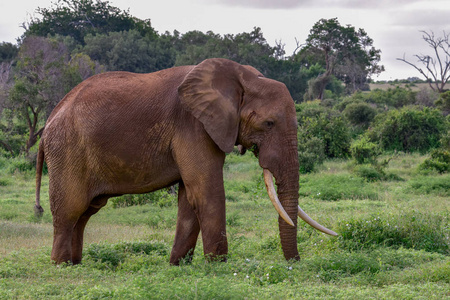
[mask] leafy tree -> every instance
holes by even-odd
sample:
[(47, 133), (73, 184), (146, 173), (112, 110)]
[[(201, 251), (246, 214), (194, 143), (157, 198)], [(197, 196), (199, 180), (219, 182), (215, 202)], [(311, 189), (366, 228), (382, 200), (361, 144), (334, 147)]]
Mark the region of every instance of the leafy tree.
[[(26, 125), (28, 136), (24, 146), (24, 151), (28, 154), (30, 149), (37, 141), (43, 130), (44, 121), (59, 101), (63, 98), (66, 93), (83, 79), (93, 74), (99, 70), (87, 57), (75, 57), (72, 61), (63, 43), (50, 39), (42, 37), (26, 37), (20, 48), (17, 59), (17, 65), (14, 71), (14, 83), (9, 92), (9, 100), (7, 104), (8, 109), (14, 113), (16, 127), (21, 122)], [(85, 64), (91, 64), (91, 73), (87, 75), (87, 68)], [(17, 135), (16, 131), (10, 129), (10, 136)], [(79, 72), (83, 69), (83, 75)]]
[(0, 42), (0, 63), (7, 62), (11, 62), (17, 55), (18, 51), (18, 47), (15, 45), (11, 43), (6, 42), (2, 42), (1, 44)]
[(409, 61), (407, 61), (405, 57), (396, 59), (404, 62), (413, 67), (423, 76), (425, 77), (431, 89), (440, 93), (444, 92), (446, 83), (450, 80), (450, 35), (444, 31), (442, 37), (436, 37), (432, 31), (430, 32), (422, 31), (423, 35), (422, 38), (433, 50), (433, 56), (424, 54), (414, 55), (418, 60), (418, 64), (426, 68), (424, 70), (419, 66)]
[(26, 29), (25, 36), (37, 35), (39, 36), (56, 35), (71, 36), (80, 44), (84, 44), (85, 35), (92, 34), (136, 30), (143, 36), (156, 38), (157, 34), (151, 26), (150, 20), (141, 20), (131, 16), (128, 11), (123, 11), (116, 7), (110, 5), (108, 1), (95, 0), (59, 0), (50, 8), (39, 8), (35, 11), (42, 17), (32, 19)]
[(217, 57), (230, 59), (242, 64), (252, 65), (268, 77), (270, 75), (273, 67), (273, 62), (284, 53), (280, 46), (272, 47), (268, 44), (262, 33), (261, 28), (255, 27), (252, 32), (248, 33), (232, 34), (221, 36), (210, 31), (205, 34), (198, 31), (189, 32), (182, 36), (177, 43), (179, 54), (176, 61), (176, 65), (188, 65), (197, 64), (208, 58)]
[(348, 25), (344, 27), (339, 24), (337, 18), (329, 19), (320, 19), (313, 27), (310, 32), (306, 41), (306, 45), (299, 53), (300, 59), (305, 59), (311, 63), (319, 63), (324, 66), (325, 72), (315, 78), (310, 85), (314, 87), (317, 99), (323, 99), (323, 93), (327, 84), (329, 83), (333, 75), (344, 82), (349, 93), (363, 88), (370, 76), (382, 72), (384, 67), (378, 65), (381, 51), (374, 48), (372, 40), (363, 29), (356, 30), (353, 26)]
[(340, 112), (320, 105), (320, 101), (314, 101), (312, 102), (304, 102), (297, 106), (298, 109), (297, 116), (299, 124), (299, 131), (303, 133), (301, 136), (303, 140), (308, 140), (314, 137), (323, 141), (325, 155), (329, 158), (345, 158), (349, 156), (351, 139), (348, 121), (343, 116)]
[(97, 61), (111, 71), (117, 71), (117, 70), (143, 73), (152, 72), (171, 67), (175, 64), (175, 53), (167, 40), (162, 38), (157, 40), (147, 37), (142, 37), (138, 31), (134, 30), (128, 31), (112, 32), (94, 35), (89, 34), (85, 38), (86, 45), (77, 52), (87, 54), (90, 58)]
[(372, 142), (376, 142), (385, 150), (407, 151), (409, 152), (418, 151), (423, 153), (440, 145), (440, 138), (446, 131), (448, 127), (447, 122), (442, 114), (438, 109), (413, 107), (408, 106), (400, 109), (390, 110), (385, 113), (377, 115), (372, 126), (366, 133)]

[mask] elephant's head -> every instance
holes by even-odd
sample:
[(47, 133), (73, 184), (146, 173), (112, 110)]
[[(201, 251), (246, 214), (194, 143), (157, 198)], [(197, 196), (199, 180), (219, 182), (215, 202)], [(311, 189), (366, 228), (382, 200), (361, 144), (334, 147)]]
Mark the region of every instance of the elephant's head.
[[(336, 235), (334, 232), (319, 225), (305, 214), (298, 206), (299, 174), (299, 166), (297, 150), (297, 122), (294, 102), (288, 90), (284, 84), (264, 77), (259, 71), (249, 66), (244, 66), (226, 59), (207, 59), (192, 69), (178, 89), (181, 101), (185, 107), (203, 124), (206, 131), (222, 151), (231, 152), (234, 146), (238, 144), (242, 153), (248, 148), (253, 149), (264, 172), (264, 177), (269, 196), (280, 215), (279, 220), (279, 226), (282, 248), (286, 259), (299, 259), (297, 247), (297, 215), (314, 227), (329, 234)], [(278, 192), (274, 189), (272, 173), (276, 181)]]

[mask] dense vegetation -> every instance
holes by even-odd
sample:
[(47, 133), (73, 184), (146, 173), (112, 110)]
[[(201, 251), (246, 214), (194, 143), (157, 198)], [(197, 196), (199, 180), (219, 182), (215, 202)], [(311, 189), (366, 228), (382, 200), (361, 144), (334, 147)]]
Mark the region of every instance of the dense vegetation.
[[(140, 20), (104, 1), (80, 0), (60, 0), (50, 8), (38, 8), (40, 18), (32, 19), (17, 45), (0, 43), (0, 298), (173, 298), (311, 298), (359, 299), (363, 298), (446, 298), (450, 285), (450, 193), (450, 91), (438, 93), (428, 88), (420, 88), (418, 78), (369, 86), (370, 76), (384, 70), (379, 64), (380, 52), (363, 29), (340, 25), (337, 19), (319, 20), (313, 27), (304, 46), (288, 57), (282, 45), (269, 46), (259, 27), (248, 33), (221, 35), (211, 32), (157, 33), (148, 20)], [(268, 201), (257, 160), (251, 155), (228, 154), (225, 166), (225, 184), (227, 203), (227, 227), (230, 246), (229, 263), (205, 263), (201, 254), (201, 240), (192, 265), (168, 268), (168, 258), (173, 239), (176, 217), (176, 197), (173, 189), (142, 195), (125, 195), (114, 199), (88, 224), (84, 262), (81, 266), (55, 268), (50, 262), (52, 230), (48, 196), (48, 178), (44, 175), (42, 197), (45, 214), (39, 221), (33, 216), (35, 152), (47, 116), (64, 95), (79, 82), (95, 74), (112, 70), (151, 72), (178, 65), (195, 64), (209, 57), (223, 57), (254, 66), (267, 76), (285, 82), (296, 103), (301, 177), (300, 204), (311, 216), (341, 235), (337, 238), (326, 237), (300, 222), (298, 245), (303, 260), (290, 264), (282, 259), (275, 212)]]
[(175, 66), (199, 63), (207, 58), (216, 57), (227, 58), (243, 64), (254, 66), (266, 76), (284, 82), (297, 103), (307, 99), (330, 97), (334, 98), (366, 88), (371, 75), (380, 73), (384, 68), (379, 65), (380, 50), (373, 48), (373, 41), (364, 30), (340, 25), (337, 19), (321, 19), (311, 30), (306, 43), (288, 57), (282, 44), (271, 46), (266, 40), (260, 28), (256, 27), (250, 32), (221, 35), (210, 32), (191, 31), (183, 34), (176, 32), (157, 33), (152, 27), (150, 21), (136, 18), (105, 1), (81, 0), (59, 0), (49, 8), (38, 8), (36, 12), (38, 16), (29, 20), (25, 32), (16, 45), (5, 43), (0, 43), (0, 148), (13, 156), (23, 153), (29, 156), (30, 150), (39, 138), (45, 121), (52, 109), (70, 89), (83, 80), (97, 73), (117, 70), (135, 72), (152, 72)]
[(252, 32), (246, 33), (220, 35), (210, 32), (193, 31), (182, 34), (178, 32), (160, 34), (154, 30), (148, 20), (140, 20), (106, 2), (89, 0), (59, 0), (51, 8), (37, 8), (38, 17), (31, 19), (25, 32), (16, 45), (5, 43), (0, 44), (0, 155), (11, 157), (24, 155), (32, 161), (35, 155), (35, 149), (47, 117), (53, 108), (71, 88), (83, 80), (100, 72), (118, 70), (137, 72), (151, 72), (179, 65), (196, 64), (209, 57), (223, 57), (254, 66), (267, 76), (284, 82), (299, 105), (299, 138), (304, 141), (298, 150), (302, 164), (302, 172), (309, 172), (325, 158), (349, 158), (351, 140), (362, 134), (368, 135), (371, 142), (379, 143), (382, 150), (399, 151), (419, 151), (423, 153), (440, 146), (440, 139), (448, 130), (448, 120), (450, 92), (438, 94), (428, 89), (413, 90), (414, 82), (403, 88), (393, 86), (388, 89), (374, 89), (368, 93), (370, 77), (383, 71), (383, 66), (379, 65), (381, 51), (373, 47), (373, 41), (363, 29), (356, 29), (350, 25), (342, 26), (337, 19), (321, 19), (313, 27), (304, 45), (300, 46), (291, 56), (287, 56), (283, 45), (269, 46), (260, 28), (255, 27)]

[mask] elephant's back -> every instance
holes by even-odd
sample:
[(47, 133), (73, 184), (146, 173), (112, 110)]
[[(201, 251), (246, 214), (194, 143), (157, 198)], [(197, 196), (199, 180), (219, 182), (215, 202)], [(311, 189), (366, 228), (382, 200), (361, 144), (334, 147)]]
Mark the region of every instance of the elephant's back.
[(73, 109), (80, 110), (84, 113), (83, 109), (91, 107), (91, 109), (102, 106), (105, 100), (126, 101), (142, 97), (152, 98), (155, 96), (160, 96), (165, 93), (170, 93), (170, 89), (175, 91), (186, 75), (194, 66), (182, 66), (145, 74), (120, 71), (108, 72), (95, 75), (85, 80), (72, 89), (58, 104), (52, 112), (47, 121), (52, 120), (54, 116), (60, 112), (69, 109)]
[(138, 169), (140, 173), (145, 174), (142, 168), (160, 168), (145, 157), (154, 153), (170, 151), (170, 144), (174, 133), (177, 110), (177, 88), (190, 69), (185, 67), (148, 74), (139, 74), (124, 72), (112, 72), (98, 75), (84, 81), (67, 94), (54, 110), (49, 118), (43, 135), (46, 160), (54, 165), (66, 161), (85, 161), (92, 173), (99, 174), (107, 174), (115, 172), (129, 173), (131, 179), (138, 175), (134, 174)]
[(107, 72), (93, 76), (85, 80), (70, 91), (58, 104), (52, 112), (47, 121), (46, 128), (60, 127), (62, 123), (69, 123), (81, 125), (96, 121), (101, 123), (104, 118), (117, 114), (124, 116), (136, 109), (136, 105), (142, 113), (144, 109), (153, 109), (163, 105), (167, 106), (176, 96), (177, 88), (191, 68), (187, 66), (185, 67), (178, 67), (147, 74), (143, 74), (119, 71), (115, 72)]

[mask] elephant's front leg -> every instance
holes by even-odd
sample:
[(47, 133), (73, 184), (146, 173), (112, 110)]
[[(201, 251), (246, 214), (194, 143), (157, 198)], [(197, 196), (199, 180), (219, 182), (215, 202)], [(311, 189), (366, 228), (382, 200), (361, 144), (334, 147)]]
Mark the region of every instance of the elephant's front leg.
[(186, 259), (187, 262), (191, 262), (200, 229), (200, 226), (195, 212), (193, 208), (189, 203), (187, 199), (186, 190), (184, 184), (180, 181), (178, 195), (178, 209), (177, 224), (174, 243), (170, 258), (170, 263), (174, 265), (178, 265), (182, 259)]
[[(225, 153), (220, 150), (217, 146), (204, 131), (203, 126), (198, 125), (195, 131), (194, 129), (184, 131), (173, 142), (173, 148), (174, 158), (179, 168), (180, 173), (184, 186), (181, 192), (186, 194), (187, 201), (182, 201), (182, 204), (187, 203), (181, 212), (181, 216), (186, 216), (185, 220), (194, 220), (192, 212), (196, 215), (202, 236), (204, 254), (209, 259), (213, 259), (218, 258), (224, 260), (228, 250), (226, 231), (225, 200), (225, 195), (223, 181), (223, 166), (225, 159)], [(184, 230), (179, 222), (177, 225), (177, 235)], [(192, 244), (187, 243), (184, 250), (192, 248)], [(186, 229), (185, 233), (186, 237), (188, 234)], [(189, 243), (193, 240), (189, 239)]]
[[(225, 195), (223, 185), (222, 176), (218, 176), (217, 173), (221, 173), (221, 169), (213, 175), (207, 179), (199, 180), (192, 186), (187, 185), (186, 191), (189, 203), (193, 206), (195, 212), (198, 218), (202, 236), (204, 255), (209, 260), (219, 259), (226, 262), (226, 256), (228, 252), (228, 247), (226, 233)], [(210, 180), (218, 177), (220, 177), (220, 180)]]

